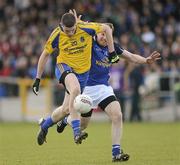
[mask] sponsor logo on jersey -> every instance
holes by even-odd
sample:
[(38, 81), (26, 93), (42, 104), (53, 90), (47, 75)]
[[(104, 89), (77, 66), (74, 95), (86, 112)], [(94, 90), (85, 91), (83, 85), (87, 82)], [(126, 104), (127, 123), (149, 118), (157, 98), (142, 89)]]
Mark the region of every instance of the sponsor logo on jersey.
[(81, 43), (82, 42), (86, 41), (85, 40), (85, 39), (82, 35), (80, 38)]
[(96, 60), (96, 65), (107, 68), (111, 66), (111, 62), (110, 64), (109, 61), (107, 57), (106, 57), (100, 61)]

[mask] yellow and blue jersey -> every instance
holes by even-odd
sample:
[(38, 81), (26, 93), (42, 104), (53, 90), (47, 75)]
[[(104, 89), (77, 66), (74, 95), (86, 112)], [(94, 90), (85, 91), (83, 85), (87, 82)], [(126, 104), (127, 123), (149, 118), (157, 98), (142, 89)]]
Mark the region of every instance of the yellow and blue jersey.
[(60, 50), (59, 51), (59, 55), (57, 57), (57, 63), (62, 63), (66, 64), (73, 69), (73, 71), (79, 74), (86, 72), (90, 69), (91, 63), (92, 45), (93, 39), (92, 37), (96, 34), (100, 32), (102, 32), (102, 25), (97, 23), (78, 22), (76, 32), (73, 36), (69, 37), (62, 31), (60, 27), (57, 27), (51, 34), (49, 38), (46, 43), (44, 48), (47, 53), (50, 54), (56, 49)]

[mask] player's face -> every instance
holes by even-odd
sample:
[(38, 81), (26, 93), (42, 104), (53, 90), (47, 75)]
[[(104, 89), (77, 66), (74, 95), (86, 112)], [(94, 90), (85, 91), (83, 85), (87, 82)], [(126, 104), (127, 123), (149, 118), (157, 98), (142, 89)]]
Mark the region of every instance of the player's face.
[(76, 31), (76, 25), (73, 25), (75, 26), (68, 28), (70, 27), (62, 26), (64, 33), (70, 37), (74, 35)]
[(98, 33), (97, 36), (97, 41), (99, 45), (103, 46), (107, 46), (107, 42), (105, 32), (100, 32), (102, 33)]

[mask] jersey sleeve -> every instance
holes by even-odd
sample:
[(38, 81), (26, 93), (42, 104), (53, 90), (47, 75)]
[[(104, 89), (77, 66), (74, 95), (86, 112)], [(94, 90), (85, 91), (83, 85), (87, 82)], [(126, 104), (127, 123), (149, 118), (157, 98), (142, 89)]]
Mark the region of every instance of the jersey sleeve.
[(82, 21), (78, 22), (78, 24), (79, 28), (85, 31), (89, 34), (93, 36), (97, 34), (98, 33), (102, 32), (103, 30), (102, 24), (98, 23), (90, 22), (85, 22)]
[(121, 55), (122, 54), (124, 50), (119, 44), (115, 43), (114, 44), (115, 50), (118, 55)]
[(60, 32), (59, 26), (58, 28), (54, 29), (54, 31), (53, 31), (48, 39), (45, 44), (44, 49), (48, 54), (52, 54), (53, 51), (57, 48), (58, 50)]

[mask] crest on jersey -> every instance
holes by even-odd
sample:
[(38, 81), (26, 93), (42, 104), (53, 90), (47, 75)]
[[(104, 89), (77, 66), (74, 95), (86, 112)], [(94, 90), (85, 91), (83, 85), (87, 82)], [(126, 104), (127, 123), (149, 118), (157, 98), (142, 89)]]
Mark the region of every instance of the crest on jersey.
[(80, 38), (81, 43), (82, 42), (86, 41), (85, 40), (85, 39), (82, 35)]

